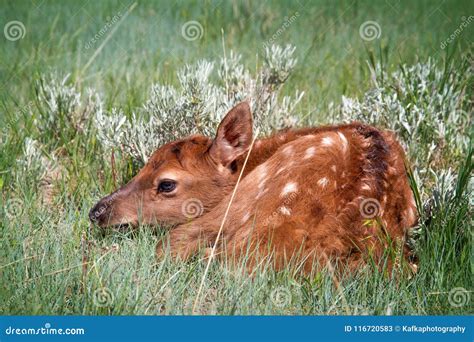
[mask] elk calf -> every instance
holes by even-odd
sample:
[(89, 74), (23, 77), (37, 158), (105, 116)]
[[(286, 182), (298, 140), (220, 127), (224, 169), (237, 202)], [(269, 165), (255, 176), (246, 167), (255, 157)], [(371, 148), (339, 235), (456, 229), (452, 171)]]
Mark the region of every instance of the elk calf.
[[(264, 255), (271, 255), (276, 268), (282, 268), (288, 260), (297, 255), (306, 260), (305, 268), (332, 257), (355, 268), (369, 256), (380, 258), (386, 249), (404, 241), (407, 230), (416, 223), (416, 208), (405, 170), (403, 151), (392, 133), (358, 123), (346, 125), (280, 131), (270, 137), (256, 140), (252, 149), (252, 117), (248, 103), (241, 103), (231, 110), (220, 123), (215, 139), (197, 135), (167, 144), (158, 149), (139, 173), (126, 185), (98, 202), (90, 212), (90, 219), (101, 226), (144, 223), (170, 225), (170, 247), (173, 255), (185, 259), (214, 244), (238, 178), (243, 173), (224, 224), (217, 248), (218, 253), (231, 253), (238, 256), (251, 250)], [(157, 255), (161, 256), (163, 245), (157, 245)], [(244, 168), (244, 161), (250, 149), (248, 160)]]

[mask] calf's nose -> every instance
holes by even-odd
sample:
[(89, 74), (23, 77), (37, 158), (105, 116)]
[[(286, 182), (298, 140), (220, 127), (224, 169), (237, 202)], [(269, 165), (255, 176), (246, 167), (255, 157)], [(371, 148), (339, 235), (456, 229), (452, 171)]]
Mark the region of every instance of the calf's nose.
[(107, 211), (107, 207), (103, 202), (101, 199), (89, 212), (89, 218), (92, 223), (101, 223), (103, 220)]

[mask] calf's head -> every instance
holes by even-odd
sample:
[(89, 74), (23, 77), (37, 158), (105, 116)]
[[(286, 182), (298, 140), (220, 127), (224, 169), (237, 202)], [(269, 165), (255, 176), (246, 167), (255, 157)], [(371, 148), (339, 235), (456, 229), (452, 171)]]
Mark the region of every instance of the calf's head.
[(154, 152), (148, 162), (129, 183), (102, 199), (90, 210), (89, 217), (91, 221), (102, 227), (123, 224), (130, 224), (135, 225), (139, 223), (150, 224), (164, 223), (173, 225), (185, 222), (191, 218), (199, 216), (213, 207), (231, 190), (237, 179), (239, 166), (236, 160), (244, 155), (249, 148), (252, 140), (252, 117), (248, 103), (241, 103), (235, 107), (224, 117), (217, 130), (216, 136), (213, 140), (201, 135), (196, 135), (164, 145)]

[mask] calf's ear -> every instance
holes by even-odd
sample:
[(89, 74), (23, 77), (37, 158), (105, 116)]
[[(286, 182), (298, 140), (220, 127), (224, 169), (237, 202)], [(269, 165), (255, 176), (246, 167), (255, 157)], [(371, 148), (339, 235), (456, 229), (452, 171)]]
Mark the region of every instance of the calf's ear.
[(216, 136), (209, 150), (210, 155), (214, 161), (224, 166), (228, 166), (229, 164), (248, 150), (252, 141), (252, 127), (253, 123), (252, 116), (248, 102), (242, 102), (229, 111), (222, 120), (218, 127)]

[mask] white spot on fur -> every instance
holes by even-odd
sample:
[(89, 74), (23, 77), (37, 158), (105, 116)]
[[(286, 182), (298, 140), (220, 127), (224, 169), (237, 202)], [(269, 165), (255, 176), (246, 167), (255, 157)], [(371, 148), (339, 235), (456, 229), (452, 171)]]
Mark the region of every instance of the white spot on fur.
[(256, 179), (258, 186), (259, 191), (261, 192), (264, 188), (266, 184), (267, 178), (267, 170), (266, 166), (262, 165), (259, 166), (259, 167), (255, 169), (256, 175)]
[(242, 223), (246, 223), (249, 219), (251, 215), (250, 216), (250, 212), (247, 212), (244, 216), (242, 220)]
[(361, 146), (364, 148), (368, 148), (370, 145), (370, 140), (368, 138), (364, 138), (361, 143)]
[(265, 182), (267, 174), (267, 170), (265, 166), (261, 165), (256, 169), (257, 173), (257, 180), (259, 184), (259, 186), (264, 182)]
[(335, 172), (337, 171), (336, 166), (337, 165), (332, 165), (331, 168), (332, 171)]
[(255, 199), (257, 200), (261, 198), (262, 196), (268, 192), (268, 189), (262, 190), (264, 189), (260, 189)]
[(171, 172), (166, 172), (160, 175), (161, 179), (179, 179), (179, 175), (177, 173)]
[(330, 137), (324, 137), (322, 140), (321, 144), (324, 146), (331, 146), (334, 142), (334, 140)]
[(410, 223), (414, 221), (416, 216), (415, 215), (414, 210), (411, 208), (409, 208), (408, 211), (408, 219)]
[(348, 146), (348, 141), (346, 137), (343, 133), (339, 132), (338, 133), (339, 137), (342, 142), (342, 144), (343, 152), (347, 152)]
[(326, 187), (329, 182), (329, 180), (325, 177), (322, 178), (317, 181), (318, 185), (324, 188)]
[(288, 146), (286, 147), (285, 147), (283, 151), (285, 154), (286, 155), (288, 156), (292, 154), (293, 152), (293, 146)]
[(363, 185), (361, 187), (362, 190), (365, 190), (370, 191), (371, 189), (371, 188), (367, 183), (363, 183)]
[(286, 169), (283, 167), (282, 167), (278, 169), (276, 173), (276, 175), (278, 175)]
[(283, 197), (290, 193), (298, 191), (297, 190), (297, 184), (294, 182), (290, 182), (286, 184), (281, 193), (282, 198)]
[(395, 175), (397, 172), (396, 168), (395, 168), (391, 166), (390, 165), (387, 169), (387, 173), (391, 175)]
[(304, 159), (308, 159), (314, 156), (316, 152), (316, 151), (315, 147), (310, 147), (306, 150), (305, 154)]
[(281, 214), (288, 216), (292, 214), (291, 213), (290, 209), (287, 209), (289, 208), (282, 206), (284, 207), (280, 207), (279, 212), (280, 210)]

